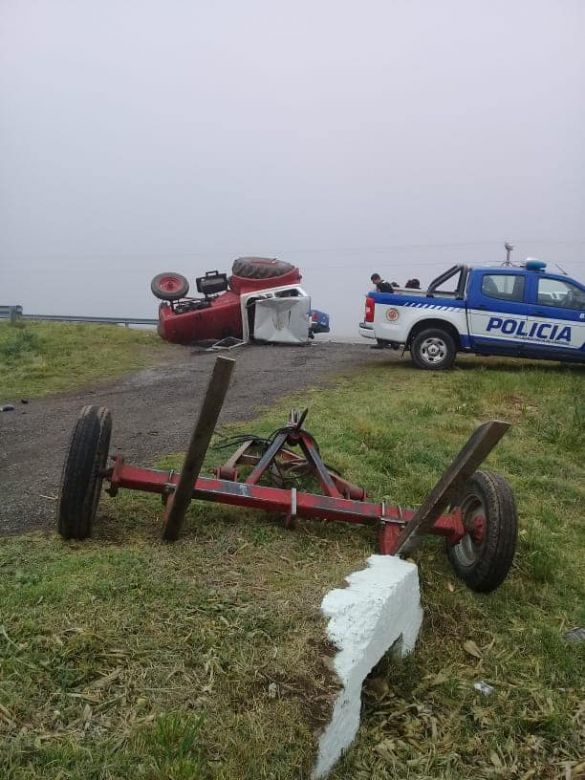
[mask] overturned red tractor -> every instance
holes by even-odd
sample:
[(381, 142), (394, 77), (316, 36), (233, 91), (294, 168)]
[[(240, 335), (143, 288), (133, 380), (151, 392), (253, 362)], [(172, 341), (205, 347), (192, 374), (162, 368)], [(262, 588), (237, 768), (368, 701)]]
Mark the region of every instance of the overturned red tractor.
[(287, 343), (305, 343), (316, 334), (329, 332), (329, 315), (311, 308), (311, 298), (300, 285), (302, 276), (298, 267), (276, 259), (245, 257), (234, 260), (231, 276), (211, 270), (195, 280), (199, 297), (188, 297), (189, 282), (182, 274), (171, 272), (160, 273), (151, 281), (151, 290), (162, 302), (159, 307), (159, 334), (167, 341), (184, 344), (208, 341), (217, 341), (231, 337), (245, 341), (254, 340), (262, 342)]

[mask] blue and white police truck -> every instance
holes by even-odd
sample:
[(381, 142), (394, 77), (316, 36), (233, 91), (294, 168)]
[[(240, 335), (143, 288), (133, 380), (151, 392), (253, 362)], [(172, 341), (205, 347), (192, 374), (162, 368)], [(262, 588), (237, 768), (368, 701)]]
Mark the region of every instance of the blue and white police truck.
[(533, 260), (521, 266), (486, 267), (454, 266), (435, 279), (426, 290), (399, 289), (391, 293), (370, 292), (366, 297), (364, 322), (359, 324), (359, 332), (364, 337), (377, 340), (379, 345), (410, 351), (412, 362), (420, 369), (441, 370), (451, 368), (458, 352), (578, 362), (585, 362), (585, 285), (565, 275), (547, 272), (545, 263)]

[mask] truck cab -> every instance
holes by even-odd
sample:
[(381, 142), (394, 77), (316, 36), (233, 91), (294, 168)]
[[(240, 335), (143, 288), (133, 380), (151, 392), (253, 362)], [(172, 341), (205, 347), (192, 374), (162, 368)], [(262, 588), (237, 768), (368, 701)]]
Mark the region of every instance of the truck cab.
[(547, 359), (572, 360), (585, 360), (585, 287), (568, 277), (546, 272), (544, 264), (530, 263), (524, 268), (509, 268), (482, 270), (471, 274), (468, 298), (468, 321), (470, 345), (474, 352), (492, 354), (508, 354)]
[(367, 338), (375, 338), (381, 344), (410, 350), (413, 363), (422, 368), (438, 370), (451, 367), (458, 351), (489, 355), (500, 355), (579, 362), (585, 362), (585, 285), (565, 275), (546, 272), (546, 264), (539, 261), (528, 261), (524, 266), (472, 267), (461, 265), (454, 266), (432, 282), (425, 292), (406, 290), (393, 293), (369, 293), (366, 299), (366, 313), (364, 322), (360, 324), (360, 334)]

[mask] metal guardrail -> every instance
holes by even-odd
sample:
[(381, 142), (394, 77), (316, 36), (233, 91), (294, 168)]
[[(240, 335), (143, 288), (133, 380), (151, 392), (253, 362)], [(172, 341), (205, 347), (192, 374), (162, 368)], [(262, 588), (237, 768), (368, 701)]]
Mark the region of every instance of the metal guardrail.
[(0, 305), (0, 318), (10, 318), (16, 316), (21, 316), (23, 311), (22, 306), (19, 305), (9, 306)]
[(0, 306), (0, 319), (9, 319), (12, 321), (22, 318), (26, 320), (39, 321), (50, 321), (80, 323), (124, 324), (125, 326), (134, 325), (150, 325), (154, 326), (158, 324), (158, 319), (130, 317), (98, 317), (79, 315), (55, 315), (33, 314), (25, 314), (21, 305), (15, 306)]

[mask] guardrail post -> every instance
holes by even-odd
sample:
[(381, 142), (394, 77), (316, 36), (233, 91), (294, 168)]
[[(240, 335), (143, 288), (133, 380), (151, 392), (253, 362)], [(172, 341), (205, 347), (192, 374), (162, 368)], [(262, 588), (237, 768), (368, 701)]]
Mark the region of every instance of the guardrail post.
[(9, 306), (10, 325), (14, 326), (19, 322), (22, 317), (23, 311), (22, 306)]

